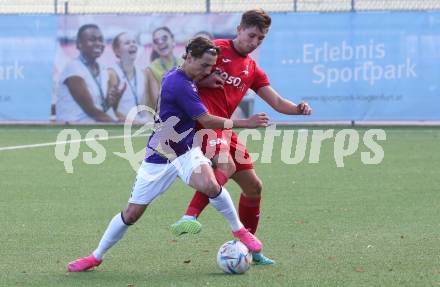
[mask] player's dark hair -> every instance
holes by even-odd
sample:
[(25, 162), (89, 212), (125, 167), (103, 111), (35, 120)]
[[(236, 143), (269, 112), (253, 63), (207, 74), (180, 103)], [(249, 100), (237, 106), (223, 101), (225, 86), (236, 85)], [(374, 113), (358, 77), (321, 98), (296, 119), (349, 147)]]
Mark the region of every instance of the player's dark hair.
[(185, 49), (185, 53), (183, 57), (185, 59), (188, 54), (192, 54), (190, 55), (195, 58), (200, 58), (206, 53), (216, 56), (220, 53), (220, 48), (214, 45), (212, 41), (203, 36), (197, 36), (199, 37), (192, 38), (188, 43)]
[(254, 10), (249, 10), (242, 14), (240, 25), (241, 27), (246, 28), (254, 27), (254, 26), (258, 27), (260, 31), (262, 31), (269, 28), (271, 24), (271, 18), (264, 10), (260, 9), (252, 9)]
[(76, 36), (77, 42), (80, 41), (81, 37), (85, 30), (90, 29), (98, 29), (99, 31), (100, 27), (95, 24), (84, 24), (86, 25), (82, 25), (79, 29), (77, 33), (77, 38)]

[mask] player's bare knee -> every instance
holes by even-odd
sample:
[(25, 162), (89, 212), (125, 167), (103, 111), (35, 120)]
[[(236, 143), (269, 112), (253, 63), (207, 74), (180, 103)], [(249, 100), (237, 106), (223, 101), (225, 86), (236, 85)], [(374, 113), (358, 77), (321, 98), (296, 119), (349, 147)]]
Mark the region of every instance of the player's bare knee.
[(137, 208), (130, 206), (129, 206), (123, 211), (122, 215), (124, 223), (128, 225), (132, 225), (142, 216), (144, 209)]
[(235, 173), (236, 169), (236, 167), (234, 163), (233, 162), (229, 162), (224, 164), (219, 164), (217, 167), (223, 174), (229, 178), (230, 177)]
[(220, 186), (215, 179), (216, 178), (208, 178), (204, 181), (203, 186), (203, 191), (206, 195), (210, 197), (214, 197), (218, 194), (220, 190)]
[(263, 183), (258, 177), (255, 183), (255, 189), (257, 194), (261, 195), (261, 193), (263, 189)]
[(246, 189), (243, 190), (243, 191), (247, 196), (252, 197), (257, 197), (261, 196), (262, 191), (263, 187), (263, 183), (262, 182), (259, 178), (255, 178), (250, 182)]
[(125, 210), (122, 215), (124, 223), (128, 225), (131, 225), (135, 223), (139, 218), (136, 213)]

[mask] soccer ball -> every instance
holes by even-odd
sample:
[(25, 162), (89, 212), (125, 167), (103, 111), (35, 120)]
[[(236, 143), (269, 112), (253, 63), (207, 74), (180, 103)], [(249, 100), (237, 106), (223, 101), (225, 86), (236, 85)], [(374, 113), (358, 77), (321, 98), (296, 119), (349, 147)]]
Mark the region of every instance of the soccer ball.
[(249, 251), (247, 247), (241, 242), (237, 240), (232, 240), (223, 244), (219, 249), (217, 256), (217, 262), (220, 269), (229, 274), (241, 274), (246, 272), (250, 267), (252, 260), (252, 255)]

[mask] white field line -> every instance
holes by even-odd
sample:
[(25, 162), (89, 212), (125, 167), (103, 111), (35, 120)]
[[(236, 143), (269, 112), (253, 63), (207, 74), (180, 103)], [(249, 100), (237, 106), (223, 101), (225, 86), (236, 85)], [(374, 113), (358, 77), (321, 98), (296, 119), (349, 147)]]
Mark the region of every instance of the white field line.
[[(149, 136), (149, 134), (141, 134), (137, 132), (132, 135), (127, 135), (109, 136), (105, 139), (95, 138), (88, 138), (76, 140), (63, 141), (55, 142), (51, 142), (35, 144), (23, 145), (14, 146), (0, 147), (0, 151), (13, 150), (32, 148), (40, 147), (53, 146), (60, 144), (64, 144), (80, 142), (85, 142), (93, 140), (106, 140), (124, 138), (133, 137), (131, 138), (138, 137)], [(409, 134), (414, 132), (423, 133), (433, 133), (440, 132), (440, 129), (425, 129), (421, 130), (417, 128), (411, 128), (406, 129), (390, 130), (384, 129), (386, 133), (407, 133)], [(309, 129), (303, 127), (296, 130), (299, 132), (305, 132), (310, 130), (312, 131), (319, 128), (316, 127)], [(381, 127), (376, 127), (379, 128)]]
[(53, 142), (41, 143), (37, 144), (21, 145), (16, 146), (0, 147), (0, 151), (13, 150), (24, 149), (42, 147), (50, 146), (54, 146), (60, 144), (67, 144), (79, 142), (85, 142), (95, 140), (106, 140), (124, 138), (133, 137), (137, 137), (146, 136), (141, 134), (140, 134), (137, 134), (133, 135), (127, 135), (109, 136), (103, 139), (94, 137), (81, 139)]

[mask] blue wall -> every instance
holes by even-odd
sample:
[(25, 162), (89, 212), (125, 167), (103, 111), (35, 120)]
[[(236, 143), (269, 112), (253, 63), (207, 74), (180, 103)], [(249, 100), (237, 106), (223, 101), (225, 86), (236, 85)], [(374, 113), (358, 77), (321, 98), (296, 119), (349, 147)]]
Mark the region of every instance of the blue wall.
[(55, 16), (2, 16), (0, 19), (0, 120), (27, 120), (48, 121), (50, 113), (50, 106), (52, 91), (54, 60), (57, 41), (56, 36), (58, 25), (58, 18)]

